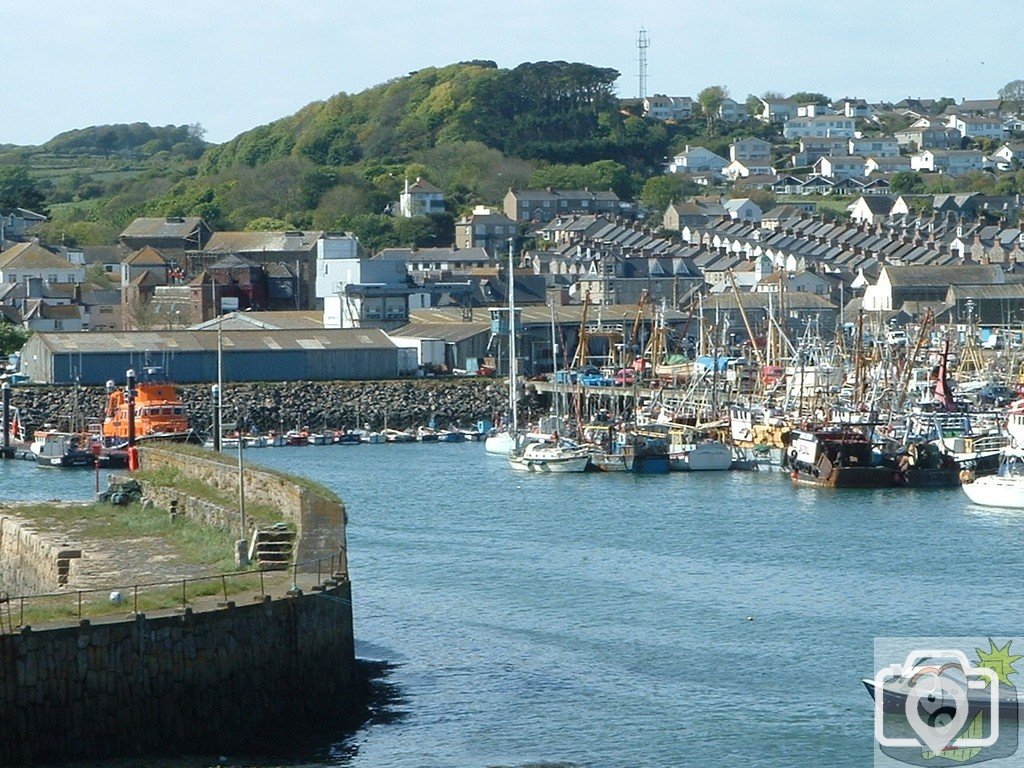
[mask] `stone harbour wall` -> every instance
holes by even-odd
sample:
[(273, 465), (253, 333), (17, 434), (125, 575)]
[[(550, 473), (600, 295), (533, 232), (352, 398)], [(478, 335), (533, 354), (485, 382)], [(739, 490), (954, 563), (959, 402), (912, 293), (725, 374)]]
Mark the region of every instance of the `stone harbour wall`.
[[(384, 381), (225, 383), (223, 400), (225, 424), (241, 418), (246, 428), (253, 427), (261, 432), (280, 431), (306, 426), (312, 429), (354, 427), (369, 424), (373, 429), (410, 427), (428, 424), (433, 418), (441, 428), (456, 424), (467, 427), (482, 419), (491, 419), (505, 410), (507, 398), (504, 379), (468, 378), (453, 379), (393, 380)], [(102, 421), (106, 400), (104, 388), (67, 385), (21, 385), (12, 389), (12, 404), (19, 409), (22, 421), (29, 433), (47, 423), (61, 426), (71, 421), (91, 420)], [(187, 407), (193, 428), (206, 433), (212, 423), (212, 397), (209, 385), (180, 385), (177, 389)], [(124, 386), (122, 373), (117, 385)]]
[[(285, 476), (260, 468), (250, 462), (243, 464), (245, 495), (248, 503), (262, 504), (279, 510), (286, 521), (293, 525), (297, 533), (294, 556), (300, 572), (317, 572), (316, 559), (342, 558), (336, 569), (347, 574), (345, 525), (346, 518), (343, 504), (302, 485)], [(140, 446), (141, 467), (147, 471), (156, 471), (162, 468), (173, 469), (181, 476), (230, 493), (236, 493), (238, 486), (237, 464), (223, 462), (214, 454), (208, 459), (154, 445)], [(169, 508), (171, 499), (178, 499), (178, 511), (203, 524), (210, 524), (231, 529), (238, 526), (238, 509), (227, 509), (169, 488), (157, 488), (147, 485), (147, 493), (159, 507)]]
[(39, 632), (28, 630), (0, 636), (0, 765), (9, 766), (118, 756), (185, 753), (254, 754), (280, 747), (282, 737), (331, 722), (336, 728), (358, 709), (360, 683), (355, 672), (350, 589), (346, 581), (322, 591), (199, 612), (102, 624), (88, 624)]
[(11, 515), (0, 515), (0, 588), (12, 595), (28, 595), (54, 592), (68, 581), (70, 567), (74, 560), (81, 557), (81, 551), (65, 542), (61, 536), (36, 530), (31, 521)]

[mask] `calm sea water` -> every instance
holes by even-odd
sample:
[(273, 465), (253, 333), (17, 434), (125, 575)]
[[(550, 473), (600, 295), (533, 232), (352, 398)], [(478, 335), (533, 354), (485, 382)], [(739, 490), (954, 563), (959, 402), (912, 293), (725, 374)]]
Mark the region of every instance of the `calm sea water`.
[(389, 678), (401, 694), (401, 719), (365, 728), (349, 741), (351, 766), (487, 766), (557, 760), (589, 766), (742, 765), (863, 766), (872, 760), (871, 701), (858, 679), (871, 675), (875, 635), (1020, 635), (1024, 600), (1017, 585), (1024, 517), (971, 506), (959, 490), (843, 492), (796, 488), (775, 472), (636, 477), (612, 475), (533, 476), (513, 473), (503, 459), (487, 456), (479, 444), (272, 450), (258, 456), (264, 463), (315, 477), (340, 493), (348, 505), (358, 653), (396, 664)]
[[(740, 765), (749, 766), (864, 766), (872, 761), (871, 701), (858, 679), (872, 675), (872, 645), (875, 635), (1021, 635), (1024, 601), (1019, 588), (1024, 515), (972, 507), (959, 490), (846, 492), (794, 488), (785, 476), (772, 473), (675, 474), (659, 477), (604, 475), (533, 476), (513, 473), (502, 458), (488, 457), (479, 443), (273, 449), (249, 452), (250, 460), (318, 479), (346, 500), (358, 655), (392, 663), (386, 681), (397, 694), (389, 717), (376, 720), (345, 740), (321, 763), (351, 766), (515, 766), (542, 761), (594, 766)], [(54, 474), (20, 462), (0, 463), (0, 489), (7, 497), (73, 495)], [(91, 494), (91, 480), (82, 476), (82, 497)]]

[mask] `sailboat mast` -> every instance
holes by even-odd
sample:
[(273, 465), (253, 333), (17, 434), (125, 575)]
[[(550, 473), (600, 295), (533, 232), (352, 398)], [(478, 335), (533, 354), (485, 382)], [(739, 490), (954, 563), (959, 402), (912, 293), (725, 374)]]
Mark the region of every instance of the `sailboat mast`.
[(512, 433), (515, 434), (518, 430), (518, 416), (516, 392), (516, 363), (517, 359), (515, 313), (514, 288), (514, 271), (513, 252), (514, 240), (510, 237), (509, 241), (508, 264), (508, 282), (509, 342), (508, 347), (509, 353), (508, 392), (512, 422)]
[(557, 368), (558, 347), (556, 333), (555, 310), (554, 300), (552, 299), (550, 305), (550, 318), (551, 334), (552, 356), (552, 366), (553, 376), (555, 383), (555, 413), (556, 421), (561, 427), (561, 417), (562, 413), (561, 402), (561, 390), (558, 383)]

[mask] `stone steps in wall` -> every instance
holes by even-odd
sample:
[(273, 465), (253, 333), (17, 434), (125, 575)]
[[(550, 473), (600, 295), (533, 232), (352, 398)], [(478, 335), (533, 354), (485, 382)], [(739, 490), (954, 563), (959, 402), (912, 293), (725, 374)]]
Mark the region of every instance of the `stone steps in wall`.
[(278, 525), (258, 528), (254, 531), (249, 550), (249, 559), (258, 568), (264, 570), (286, 570), (289, 566), (292, 558), (294, 547), (295, 533), (283, 525)]

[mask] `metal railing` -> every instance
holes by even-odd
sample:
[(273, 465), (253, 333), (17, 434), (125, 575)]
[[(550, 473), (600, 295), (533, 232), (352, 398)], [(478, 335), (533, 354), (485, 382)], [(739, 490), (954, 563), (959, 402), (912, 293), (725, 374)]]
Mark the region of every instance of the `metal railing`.
[(125, 607), (131, 608), (126, 615), (132, 617), (149, 612), (183, 610), (203, 599), (222, 598), (208, 607), (225, 607), (233, 597), (252, 597), (253, 601), (265, 599), (273, 588), (285, 587), (282, 597), (299, 587), (300, 575), (305, 578), (313, 576), (312, 565), (316, 565), (316, 580), (311, 589), (327, 587), (327, 581), (342, 582), (348, 580), (347, 572), (337, 570), (346, 564), (344, 550), (325, 558), (292, 563), (286, 570), (255, 569), (153, 582), (109, 585), (86, 589), (69, 589), (51, 593), (12, 596), (0, 591), (0, 635), (13, 633), (36, 622), (49, 628), (90, 619), (125, 618)]

